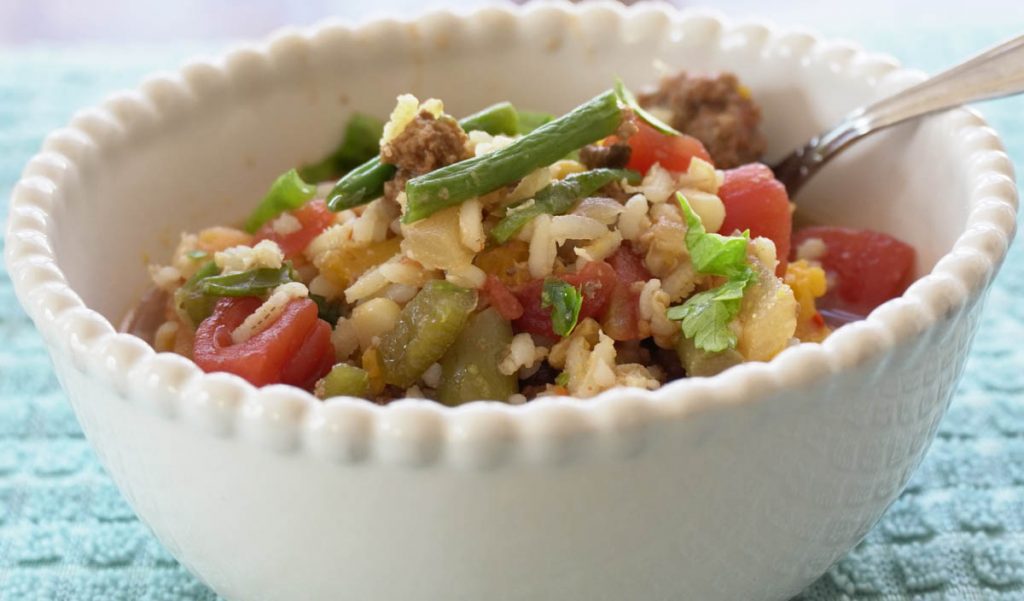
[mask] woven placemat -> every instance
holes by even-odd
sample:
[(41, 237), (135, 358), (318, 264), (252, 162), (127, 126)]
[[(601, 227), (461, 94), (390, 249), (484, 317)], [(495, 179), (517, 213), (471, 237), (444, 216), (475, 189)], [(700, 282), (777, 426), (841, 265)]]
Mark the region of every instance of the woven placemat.
[[(1024, 600), (1024, 350), (1024, 303), (1014, 301), (1024, 294), (1024, 257), (1017, 244), (995, 285), (962, 383), (932, 447), (909, 487), (862, 543), (798, 598), (804, 600)], [(216, 595), (179, 566), (135, 517), (93, 455), (56, 380), (41, 341), (14, 298), (9, 279), (0, 266), (0, 599), (7, 601), (106, 601), (137, 600), (164, 601), (216, 599)], [(92, 104), (112, 90), (134, 84), (149, 70), (172, 67), (197, 48), (179, 46), (156, 48), (82, 48), (17, 50), (0, 56), (0, 215), (4, 215), (11, 186), (47, 131), (64, 124), (75, 109)], [(1006, 24), (998, 30), (933, 29), (912, 31), (876, 29), (861, 38), (867, 45), (894, 53), (907, 63), (933, 70), (1010, 34), (1013, 28)], [(1024, 156), (1024, 103), (1019, 100), (986, 105), (983, 110), (1003, 136), (1019, 167)]]

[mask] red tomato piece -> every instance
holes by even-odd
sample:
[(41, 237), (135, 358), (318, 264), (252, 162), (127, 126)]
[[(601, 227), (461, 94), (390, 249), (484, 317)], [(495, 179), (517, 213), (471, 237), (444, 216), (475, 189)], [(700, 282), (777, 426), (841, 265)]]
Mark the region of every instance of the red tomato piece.
[(263, 226), (256, 234), (257, 240), (269, 239), (277, 243), (281, 248), (286, 258), (291, 259), (300, 256), (311, 241), (334, 222), (334, 213), (329, 210), (323, 200), (314, 200), (297, 209), (290, 212), (299, 222), (301, 226), (300, 230), (287, 234), (280, 234), (275, 231), (272, 226), (273, 221)]
[(507, 320), (512, 321), (518, 319), (523, 315), (524, 309), (521, 303), (501, 279), (494, 275), (488, 275), (483, 289), (483, 293), (493, 307), (494, 306), (501, 316)]
[[(580, 272), (573, 274), (565, 274), (557, 277), (579, 288), (583, 297), (579, 318), (582, 322), (584, 318), (601, 316), (617, 283), (616, 271), (605, 262), (590, 262)], [(543, 286), (543, 279), (535, 279), (515, 289), (513, 293), (521, 304), (524, 310), (522, 316), (513, 323), (514, 328), (518, 333), (524, 331), (554, 339), (559, 338), (552, 330), (550, 308), (541, 308), (541, 293)]]
[(780, 276), (784, 274), (788, 263), (792, 225), (792, 217), (788, 195), (784, 186), (776, 179), (768, 167), (758, 162), (725, 171), (724, 181), (719, 190), (719, 196), (723, 202), (725, 210), (725, 219), (718, 232), (728, 235), (736, 231), (750, 230), (752, 237), (766, 237), (774, 242), (779, 263), (775, 273)]
[(697, 138), (684, 134), (675, 137), (661, 133), (640, 119), (636, 119), (637, 133), (625, 140), (631, 149), (630, 158), (626, 167), (644, 174), (657, 162), (667, 171), (684, 172), (688, 169), (691, 159), (695, 156), (711, 162), (710, 156), (702, 143)]
[(626, 243), (609, 258), (609, 262), (618, 277), (602, 319), (602, 330), (616, 341), (637, 340), (643, 338), (639, 326), (639, 304), (640, 290), (634, 290), (633, 284), (637, 282), (646, 282), (651, 277), (643, 262), (643, 258)]
[(206, 372), (222, 371), (236, 374), (257, 386), (278, 383), (288, 383), (309, 385), (327, 372), (334, 360), (334, 351), (330, 341), (330, 326), (317, 318), (317, 305), (309, 299), (296, 299), (288, 304), (279, 318), (264, 330), (243, 343), (234, 344), (230, 334), (263, 303), (257, 297), (227, 298), (218, 301), (211, 316), (202, 322), (196, 332), (193, 349), (193, 360)]
[(843, 310), (863, 316), (884, 302), (901, 295), (912, 282), (916, 253), (913, 247), (889, 235), (874, 231), (832, 226), (817, 226), (799, 230), (794, 237), (794, 251), (804, 242), (813, 238), (822, 240), (826, 248), (825, 253), (820, 259), (823, 267), (830, 276), (830, 290), (818, 303), (821, 308)]

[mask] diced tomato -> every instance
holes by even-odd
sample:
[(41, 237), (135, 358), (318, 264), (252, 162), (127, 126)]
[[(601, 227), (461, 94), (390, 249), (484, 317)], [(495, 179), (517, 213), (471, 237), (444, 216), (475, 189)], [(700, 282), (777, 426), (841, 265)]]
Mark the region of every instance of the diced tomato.
[(281, 248), (286, 258), (293, 259), (301, 255), (310, 242), (334, 222), (334, 214), (327, 207), (323, 200), (314, 200), (297, 209), (290, 212), (299, 222), (301, 226), (300, 230), (287, 234), (279, 234), (273, 228), (273, 221), (263, 226), (256, 234), (257, 240), (269, 239), (277, 243)]
[(695, 156), (711, 162), (710, 156), (702, 143), (697, 138), (684, 134), (677, 136), (662, 134), (640, 119), (636, 119), (637, 133), (625, 140), (631, 149), (630, 158), (626, 167), (644, 174), (657, 162), (667, 171), (684, 172), (688, 169), (691, 159)]
[(779, 263), (775, 273), (781, 277), (785, 272), (789, 254), (792, 225), (792, 217), (788, 196), (784, 185), (779, 182), (768, 167), (759, 163), (751, 163), (725, 172), (724, 181), (718, 192), (725, 209), (725, 220), (718, 231), (725, 235), (749, 229), (752, 237), (766, 237), (774, 242)]
[(196, 333), (193, 348), (193, 360), (206, 372), (222, 371), (236, 374), (257, 386), (275, 383), (288, 383), (308, 388), (328, 371), (334, 362), (334, 349), (330, 342), (330, 325), (317, 318), (317, 305), (309, 299), (297, 299), (290, 302), (275, 322), (245, 342), (234, 344), (230, 335), (247, 317), (258, 309), (263, 302), (257, 297), (227, 298), (219, 299), (212, 315), (201, 323)]
[(483, 293), (490, 303), (501, 315), (505, 319), (511, 321), (518, 319), (523, 315), (524, 309), (521, 303), (506, 285), (496, 275), (488, 275), (483, 289)]
[(833, 226), (817, 226), (799, 230), (794, 237), (794, 251), (808, 239), (819, 239), (825, 244), (825, 254), (819, 259), (823, 267), (830, 276), (830, 289), (818, 303), (820, 308), (846, 311), (864, 316), (884, 302), (902, 294), (912, 280), (916, 254), (913, 247), (889, 235), (873, 231)]
[[(580, 272), (573, 274), (556, 276), (581, 290), (582, 302), (579, 318), (582, 322), (584, 318), (601, 316), (616, 285), (617, 277), (614, 269), (605, 262), (590, 262)], [(541, 308), (541, 293), (543, 286), (543, 279), (535, 279), (515, 289), (513, 293), (521, 304), (524, 310), (522, 316), (513, 323), (514, 329), (518, 332), (524, 331), (554, 339), (559, 338), (552, 330), (550, 308)]]
[(620, 247), (608, 260), (617, 275), (617, 280), (602, 318), (602, 330), (616, 341), (637, 340), (643, 337), (639, 328), (639, 302), (640, 290), (634, 290), (634, 282), (645, 282), (651, 277), (643, 262), (642, 257), (634, 251), (627, 243)]

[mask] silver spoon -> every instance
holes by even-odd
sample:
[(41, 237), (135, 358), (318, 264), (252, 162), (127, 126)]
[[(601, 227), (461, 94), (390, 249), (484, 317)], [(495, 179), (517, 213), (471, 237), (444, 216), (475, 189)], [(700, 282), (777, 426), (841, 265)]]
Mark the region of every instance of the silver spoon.
[(1012, 95), (1024, 92), (1024, 34), (1002, 43), (912, 87), (849, 113), (839, 124), (814, 138), (779, 161), (772, 169), (792, 198), (807, 181), (834, 157), (854, 142), (872, 133), (911, 119), (969, 103)]

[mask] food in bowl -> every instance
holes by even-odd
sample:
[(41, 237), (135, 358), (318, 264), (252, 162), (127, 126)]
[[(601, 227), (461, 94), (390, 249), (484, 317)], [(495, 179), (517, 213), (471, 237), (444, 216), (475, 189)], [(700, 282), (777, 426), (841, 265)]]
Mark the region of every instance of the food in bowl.
[(817, 225), (792, 234), (792, 206), (782, 185), (758, 159), (765, 148), (758, 106), (735, 76), (678, 73), (637, 98), (620, 83), (560, 118), (499, 103), (459, 121), (445, 113), (442, 101), (401, 94), (387, 122), (360, 113), (351, 118), (339, 148), (321, 162), (282, 174), (240, 227), (218, 226), (183, 235), (169, 265), (150, 267), (155, 286), (126, 320), (124, 328), (149, 340), (156, 349), (190, 356), (203, 370), (235, 373), (256, 385), (283, 383), (306, 388), (321, 397), (356, 396), (381, 402), (419, 396), (451, 405), (482, 399), (522, 403), (545, 394), (589, 397), (619, 385), (652, 389), (679, 377), (712, 375), (744, 361), (767, 361), (793, 343), (822, 341), (834, 325), (863, 316), (879, 304), (902, 293), (913, 274), (914, 248), (883, 233)]

